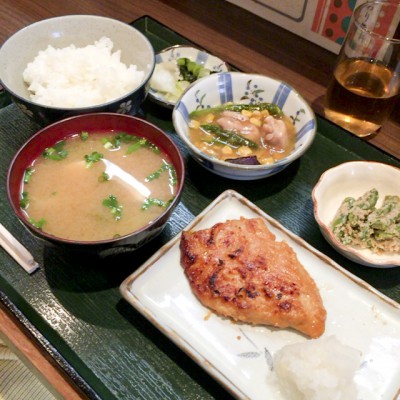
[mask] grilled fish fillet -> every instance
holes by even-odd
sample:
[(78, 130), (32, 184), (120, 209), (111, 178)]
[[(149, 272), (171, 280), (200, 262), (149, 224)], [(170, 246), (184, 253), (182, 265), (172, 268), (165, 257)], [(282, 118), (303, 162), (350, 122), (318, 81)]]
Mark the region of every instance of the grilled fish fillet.
[(192, 232), (188, 231), (182, 232), (180, 244), (181, 256), (181, 264), (189, 281), (192, 290), (202, 304), (223, 316), (239, 321), (255, 324), (270, 325), (281, 328), (293, 328), (312, 338), (316, 338), (322, 335), (325, 329), (326, 312), (317, 286), (306, 270), (298, 260), (295, 251), (285, 242), (278, 242), (261, 218), (247, 219), (243, 217), (239, 220), (229, 220), (223, 223), (218, 223), (211, 228)]

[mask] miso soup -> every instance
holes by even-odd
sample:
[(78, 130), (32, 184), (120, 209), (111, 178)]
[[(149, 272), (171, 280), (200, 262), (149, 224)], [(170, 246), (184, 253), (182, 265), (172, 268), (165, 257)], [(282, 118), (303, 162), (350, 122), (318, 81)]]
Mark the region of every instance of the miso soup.
[(177, 179), (175, 170), (167, 156), (156, 146), (143, 137), (114, 132), (102, 132), (91, 134), (83, 132), (57, 143), (43, 152), (26, 171), (22, 185), (20, 204), (26, 214), (26, 218), (34, 225), (49, 234), (69, 240), (90, 241), (105, 240), (125, 235), (145, 226), (162, 214), (174, 198), (177, 190)]

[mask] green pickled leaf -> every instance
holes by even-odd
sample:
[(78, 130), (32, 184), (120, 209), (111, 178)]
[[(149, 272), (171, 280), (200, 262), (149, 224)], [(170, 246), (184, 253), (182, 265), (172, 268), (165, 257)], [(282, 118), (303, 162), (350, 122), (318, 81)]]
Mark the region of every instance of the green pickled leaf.
[(211, 69), (206, 68), (202, 65), (197, 63), (196, 62), (184, 57), (177, 59), (177, 63), (179, 70), (180, 77), (179, 78), (180, 81), (186, 81), (191, 83), (202, 77), (209, 75), (215, 72), (210, 70)]

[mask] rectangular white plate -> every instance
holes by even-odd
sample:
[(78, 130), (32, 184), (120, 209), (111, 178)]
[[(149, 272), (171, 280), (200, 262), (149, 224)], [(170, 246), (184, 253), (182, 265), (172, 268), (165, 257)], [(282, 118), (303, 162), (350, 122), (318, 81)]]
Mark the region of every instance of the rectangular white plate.
[[(270, 356), (285, 345), (311, 340), (293, 330), (234, 323), (228, 319), (222, 318), (204, 308), (193, 294), (180, 264), (179, 235), (177, 235), (136, 271), (122, 282), (120, 289), (124, 298), (236, 397), (242, 399), (257, 399), (282, 400), (283, 396), (274, 382)], [(236, 192), (228, 190), (215, 199), (185, 230), (200, 230), (230, 219), (261, 217), (265, 219), (267, 226), (276, 236), (277, 240), (285, 240), (296, 252), (299, 260), (317, 283), (327, 312), (326, 330), (323, 336), (335, 335), (339, 341), (362, 352), (363, 361), (355, 377), (359, 393), (357, 400), (389, 400), (400, 399), (400, 305), (382, 294), (309, 245), (302, 239), (290, 232), (252, 203)], [(385, 273), (378, 269), (375, 273)]]

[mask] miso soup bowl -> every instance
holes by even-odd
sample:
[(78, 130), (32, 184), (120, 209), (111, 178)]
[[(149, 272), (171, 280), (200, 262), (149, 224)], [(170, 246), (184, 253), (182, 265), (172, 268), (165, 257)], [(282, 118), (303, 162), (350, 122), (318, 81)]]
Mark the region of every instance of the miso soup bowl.
[[(81, 114), (97, 112), (113, 112), (134, 115), (138, 112), (149, 91), (149, 80), (153, 72), (155, 64), (155, 52), (149, 40), (138, 30), (130, 25), (111, 18), (93, 15), (67, 15), (42, 20), (27, 26), (10, 36), (0, 49), (0, 82), (13, 101), (27, 116), (43, 126), (61, 119)], [(29, 63), (33, 61), (40, 51), (45, 50), (51, 45), (56, 50), (74, 45), (77, 49), (91, 45), (103, 37), (109, 38), (113, 43), (112, 53), (120, 52), (120, 61), (127, 66), (132, 65), (136, 66), (138, 71), (144, 71), (144, 77), (141, 84), (116, 98), (110, 99), (100, 104), (88, 104), (84, 106), (68, 107), (56, 104), (52, 106), (41, 104), (37, 100), (32, 100), (27, 85), (23, 79), (23, 72)], [(109, 76), (113, 76), (115, 69), (106, 72)]]
[[(223, 177), (236, 180), (254, 180), (268, 177), (279, 173), (304, 154), (313, 142), (316, 132), (316, 119), (313, 110), (299, 93), (285, 82), (264, 75), (236, 72), (220, 72), (200, 79), (191, 84), (184, 92), (174, 108), (172, 117), (175, 130), (186, 146), (192, 157), (201, 165), (208, 170)], [(286, 116), (290, 117), (297, 132), (297, 137), (294, 150), (286, 157), (274, 163), (262, 165), (241, 165), (223, 161), (206, 154), (198, 149), (191, 141), (189, 135), (190, 113), (196, 110), (206, 109), (224, 104), (229, 102), (238, 103), (258, 103), (265, 102), (277, 104)]]
[[(69, 250), (95, 253), (101, 255), (105, 255), (119, 251), (131, 251), (139, 248), (161, 233), (176, 206), (180, 200), (185, 174), (184, 162), (179, 150), (170, 137), (155, 125), (137, 117), (111, 113), (96, 113), (72, 117), (54, 123), (44, 128), (32, 136), (18, 151), (12, 160), (7, 175), (7, 195), (13, 211), (21, 223), (36, 237), (45, 241), (50, 244)], [(146, 138), (168, 156), (175, 169), (177, 178), (176, 195), (171, 203), (158, 217), (148, 224), (125, 235), (106, 240), (87, 241), (69, 240), (55, 236), (33, 226), (27, 219), (26, 214), (20, 206), (21, 190), (22, 182), (26, 168), (43, 153), (46, 148), (51, 147), (59, 141), (83, 131), (87, 131), (89, 135), (107, 131), (122, 132)]]

